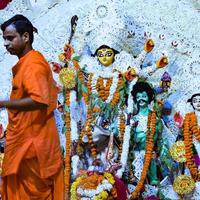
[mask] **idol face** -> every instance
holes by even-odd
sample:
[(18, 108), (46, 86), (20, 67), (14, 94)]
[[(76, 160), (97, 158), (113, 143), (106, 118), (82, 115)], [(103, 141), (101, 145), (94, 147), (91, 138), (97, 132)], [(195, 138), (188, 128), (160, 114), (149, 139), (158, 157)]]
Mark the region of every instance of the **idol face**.
[(192, 102), (191, 102), (194, 109), (198, 111), (200, 111), (200, 95), (199, 95), (197, 96), (196, 96), (192, 98)]
[(139, 107), (147, 107), (148, 105), (148, 103), (149, 99), (147, 94), (144, 90), (143, 92), (138, 92), (136, 95), (136, 101)]
[(99, 49), (97, 52), (97, 57), (99, 61), (103, 66), (107, 67), (111, 65), (113, 63), (114, 59), (114, 51), (112, 49), (108, 48), (102, 48), (104, 49)]

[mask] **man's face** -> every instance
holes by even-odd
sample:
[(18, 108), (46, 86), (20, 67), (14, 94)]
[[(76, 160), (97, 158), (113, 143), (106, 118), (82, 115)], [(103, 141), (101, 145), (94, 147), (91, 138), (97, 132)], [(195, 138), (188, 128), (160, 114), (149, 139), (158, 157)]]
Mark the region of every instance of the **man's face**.
[(3, 33), (4, 45), (9, 53), (12, 55), (16, 55), (19, 56), (24, 50), (27, 40), (26, 33), (25, 33), (22, 35), (19, 34), (14, 26), (12, 24), (8, 26), (7, 26), (4, 32)]
[(114, 59), (114, 53), (112, 49), (108, 48), (104, 48), (97, 51), (97, 57), (99, 61), (102, 65), (106, 67), (112, 64)]
[(144, 90), (143, 92), (140, 93), (139, 91), (136, 95), (136, 101), (139, 107), (147, 107), (148, 105), (148, 101), (149, 99), (147, 94)]
[(192, 98), (192, 104), (195, 110), (200, 111), (200, 96), (196, 96)]

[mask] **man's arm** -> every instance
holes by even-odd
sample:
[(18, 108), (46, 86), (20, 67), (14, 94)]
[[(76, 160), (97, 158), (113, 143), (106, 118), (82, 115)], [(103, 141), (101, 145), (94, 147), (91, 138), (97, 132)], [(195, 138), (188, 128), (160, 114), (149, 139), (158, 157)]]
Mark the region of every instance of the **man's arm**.
[(33, 100), (29, 97), (26, 98), (25, 98), (18, 100), (2, 101), (0, 101), (0, 108), (6, 108), (14, 110), (25, 111), (31, 111), (36, 110), (43, 109), (47, 108), (47, 105), (42, 103), (37, 102)]

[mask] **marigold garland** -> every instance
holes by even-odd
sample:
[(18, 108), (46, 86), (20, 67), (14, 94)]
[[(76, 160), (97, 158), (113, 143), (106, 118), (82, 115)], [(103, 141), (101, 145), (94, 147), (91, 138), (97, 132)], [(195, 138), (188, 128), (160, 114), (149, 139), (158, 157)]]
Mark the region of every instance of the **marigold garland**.
[(93, 73), (90, 73), (89, 78), (87, 83), (88, 93), (88, 98), (86, 102), (87, 105), (89, 105), (89, 99), (91, 98), (89, 98), (92, 94), (92, 79), (94, 75)]
[(104, 86), (104, 79), (101, 77), (100, 76), (97, 80), (96, 84), (96, 88), (98, 93), (98, 95), (103, 101), (107, 100), (108, 96), (109, 96), (109, 92), (113, 81), (113, 78), (108, 78), (106, 81), (106, 86)]
[[(65, 154), (66, 152), (65, 162), (65, 200), (67, 200), (69, 199), (70, 183), (70, 167), (71, 169), (70, 163), (71, 147), (71, 139), (70, 122), (70, 112), (66, 112), (65, 114), (65, 118), (66, 134), (66, 147)], [(70, 107), (70, 91), (67, 90), (66, 93), (65, 102), (66, 106)]]
[(157, 112), (153, 111), (149, 113), (148, 117), (147, 128), (146, 145), (146, 150), (144, 159), (144, 163), (143, 168), (140, 179), (137, 184), (134, 191), (131, 194), (131, 199), (137, 199), (140, 194), (140, 192), (142, 188), (147, 175), (148, 171), (152, 156), (153, 146), (154, 148), (153, 138), (155, 133), (156, 127), (156, 113)]
[[(82, 196), (78, 196), (83, 192), (84, 192), (83, 195), (86, 194), (90, 194), (88, 193), (94, 192), (94, 196), (87, 196), (91, 198), (91, 199), (98, 200), (107, 200), (108, 198), (113, 200), (117, 198), (117, 192), (115, 186), (115, 182), (114, 178), (111, 173), (107, 172), (102, 173), (104, 174), (99, 174), (95, 172), (92, 174), (88, 175), (84, 175), (80, 177), (79, 177), (72, 183), (71, 192), (71, 199), (78, 199)], [(105, 189), (98, 191), (100, 188), (99, 186), (103, 187)], [(107, 188), (104, 187), (109, 183), (111, 185)], [(78, 195), (76, 194), (81, 193)], [(81, 188), (81, 192), (80, 190)]]
[(91, 175), (83, 177), (80, 183), (80, 187), (87, 190), (92, 190), (96, 189), (97, 185), (98, 185), (102, 182), (104, 177), (103, 176), (96, 173), (94, 173)]
[(88, 92), (88, 96), (85, 100), (86, 105), (88, 105), (87, 118), (86, 122), (81, 131), (78, 142), (78, 149), (80, 149), (80, 145), (82, 141), (83, 136), (86, 134), (87, 134), (89, 142), (88, 140), (88, 142), (90, 145), (91, 149), (91, 153), (94, 159), (95, 157), (96, 159), (96, 153), (97, 155), (95, 145), (93, 141), (92, 131), (91, 124), (93, 119), (92, 116), (92, 111), (89, 104), (90, 97), (92, 93), (92, 89), (91, 84), (93, 75), (92, 72), (89, 76), (89, 79), (87, 84)]
[(119, 153), (118, 157), (118, 161), (122, 160), (121, 159), (122, 149), (124, 137), (125, 129), (126, 125), (125, 124), (125, 118), (124, 114), (120, 114), (120, 122), (119, 126), (120, 134), (120, 140), (119, 151), (118, 155)]
[(4, 155), (4, 153), (0, 153), (0, 177), (2, 172), (2, 167)]
[(200, 131), (198, 127), (197, 118), (194, 112), (190, 113), (187, 113), (184, 120), (183, 127), (184, 142), (185, 146), (186, 156), (186, 162), (189, 169), (192, 177), (195, 181), (199, 181), (200, 179), (200, 175), (198, 171), (198, 169), (193, 159), (193, 153), (192, 149), (193, 145), (193, 134), (194, 134), (197, 140), (200, 141)]
[[(123, 76), (118, 74), (116, 77), (109, 78), (98, 77), (95, 84), (92, 86), (96, 88), (97, 93), (99, 97), (100, 98), (104, 101), (111, 104), (112, 107), (114, 107), (118, 102), (120, 98), (120, 90), (122, 86), (124, 83)], [(115, 91), (112, 91), (112, 87), (116, 82), (116, 86), (114, 90)], [(106, 80), (106, 84), (104, 87), (104, 80)], [(92, 79), (91, 81), (91, 86), (92, 84)], [(115, 81), (115, 78), (116, 78), (117, 81)]]
[(119, 77), (117, 87), (112, 99), (110, 103), (113, 108), (119, 101), (120, 97), (120, 90), (123, 84), (124, 84), (123, 77), (121, 77), (123, 76)]
[[(88, 106), (87, 119), (85, 124), (81, 131), (80, 136), (79, 134), (78, 147), (80, 153), (80, 146), (82, 139), (85, 134), (87, 134), (91, 148), (91, 152), (93, 157), (95, 158), (96, 156), (96, 149), (93, 141), (92, 134), (91, 124), (93, 119), (92, 116), (92, 112), (100, 112), (100, 109), (96, 107), (95, 107), (91, 110), (90, 102), (90, 98), (92, 94), (92, 82), (94, 74), (90, 72), (89, 77), (87, 84), (88, 93), (87, 94), (83, 93), (83, 95), (86, 105)], [(113, 81), (113, 78), (109, 78), (107, 79), (106, 86), (104, 86), (104, 81), (102, 77), (98, 77), (98, 79), (96, 83), (96, 87), (98, 94), (101, 99), (105, 101), (107, 99), (109, 95), (109, 91)], [(113, 108), (118, 102), (120, 97), (120, 95), (119, 91), (124, 82), (122, 77), (121, 76), (118, 80), (117, 88), (110, 103)], [(78, 73), (78, 77), (80, 75), (81, 80), (83, 81), (83, 75)], [(124, 132), (125, 126), (126, 125), (120, 125), (124, 127), (124, 128), (121, 127), (122, 130), (120, 131)], [(123, 135), (124, 133), (120, 134)]]

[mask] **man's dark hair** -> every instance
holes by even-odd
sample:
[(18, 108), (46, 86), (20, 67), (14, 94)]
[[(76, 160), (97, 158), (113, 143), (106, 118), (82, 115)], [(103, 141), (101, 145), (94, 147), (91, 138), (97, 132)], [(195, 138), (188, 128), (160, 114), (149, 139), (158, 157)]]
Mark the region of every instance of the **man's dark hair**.
[(147, 93), (148, 97), (148, 103), (149, 103), (153, 100), (155, 100), (155, 93), (153, 89), (148, 83), (144, 82), (137, 82), (133, 87), (131, 93), (133, 97), (133, 99), (136, 103), (136, 94), (139, 93), (146, 91), (145, 92)]
[(101, 49), (103, 49), (108, 48), (113, 50), (114, 54), (115, 55), (119, 53), (120, 52), (106, 45), (102, 45), (97, 49), (96, 49), (95, 53), (91, 55), (94, 57), (97, 56), (97, 52)]
[(33, 27), (32, 23), (24, 16), (22, 15), (16, 15), (14, 16), (8, 20), (6, 21), (2, 24), (1, 25), (1, 30), (4, 32), (7, 26), (8, 27), (9, 25), (13, 25), (19, 34), (22, 35), (26, 32), (29, 33), (30, 42), (32, 45), (34, 38), (33, 32), (37, 32), (37, 29)]
[(191, 106), (192, 104), (193, 109), (195, 109), (192, 102), (192, 99), (197, 96), (200, 96), (200, 93), (196, 93), (192, 95), (190, 99), (189, 98), (187, 102), (190, 102)]

